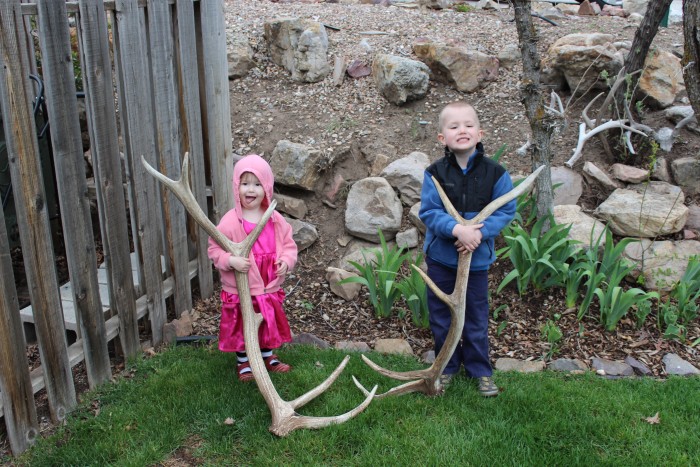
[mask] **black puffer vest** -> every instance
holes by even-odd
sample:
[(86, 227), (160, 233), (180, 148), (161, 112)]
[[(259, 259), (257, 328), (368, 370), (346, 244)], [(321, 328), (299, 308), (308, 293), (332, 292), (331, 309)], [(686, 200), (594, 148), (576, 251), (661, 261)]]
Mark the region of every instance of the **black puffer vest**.
[(462, 214), (469, 213), (477, 213), (492, 201), (492, 192), (494, 186), (506, 171), (501, 165), (485, 156), (482, 143), (478, 143), (476, 147), (477, 153), (473, 156), (473, 160), (466, 174), (464, 174), (456, 159), (455, 155), (446, 147), (445, 156), (429, 166), (427, 170), (438, 182), (444, 190), (456, 210)]

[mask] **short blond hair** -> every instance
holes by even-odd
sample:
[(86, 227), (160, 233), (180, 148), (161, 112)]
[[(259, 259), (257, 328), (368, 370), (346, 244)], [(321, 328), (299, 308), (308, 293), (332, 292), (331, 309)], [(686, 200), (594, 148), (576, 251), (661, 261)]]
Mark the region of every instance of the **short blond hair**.
[(476, 110), (472, 105), (467, 102), (463, 101), (454, 101), (444, 106), (439, 115), (438, 127), (441, 131), (443, 129), (444, 121), (444, 116), (447, 110), (454, 109), (461, 109), (461, 108), (465, 109), (469, 108), (473, 110), (477, 120), (477, 123), (480, 125), (478, 114)]

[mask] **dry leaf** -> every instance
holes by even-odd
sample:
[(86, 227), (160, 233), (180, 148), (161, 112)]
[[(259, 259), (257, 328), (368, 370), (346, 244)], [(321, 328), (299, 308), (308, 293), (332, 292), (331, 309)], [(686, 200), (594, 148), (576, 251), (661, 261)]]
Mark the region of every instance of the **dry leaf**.
[(224, 424), (227, 425), (233, 425), (235, 422), (233, 418), (229, 417), (225, 419)]
[(653, 425), (658, 424), (660, 424), (660, 420), (659, 413), (658, 411), (653, 417), (647, 417), (643, 419), (648, 423)]

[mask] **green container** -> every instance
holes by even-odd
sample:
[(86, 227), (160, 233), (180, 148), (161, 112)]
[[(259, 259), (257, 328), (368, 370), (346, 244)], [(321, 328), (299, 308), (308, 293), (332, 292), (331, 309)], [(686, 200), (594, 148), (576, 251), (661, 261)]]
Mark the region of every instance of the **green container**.
[(666, 11), (661, 21), (660, 26), (665, 28), (668, 27), (669, 22), (670, 8), (670, 6)]

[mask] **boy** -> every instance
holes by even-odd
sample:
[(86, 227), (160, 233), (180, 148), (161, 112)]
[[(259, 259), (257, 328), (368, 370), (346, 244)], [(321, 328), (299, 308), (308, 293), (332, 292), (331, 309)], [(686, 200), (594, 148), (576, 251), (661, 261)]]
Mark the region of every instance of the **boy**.
[[(507, 170), (486, 156), (481, 141), (483, 134), (475, 108), (464, 102), (452, 102), (440, 112), (438, 141), (445, 146), (445, 156), (427, 167), (422, 188), (419, 216), (426, 227), (424, 248), (429, 276), (441, 290), (449, 294), (454, 290), (458, 254), (472, 253), (466, 301), (465, 322), (461, 340), (440, 378), (443, 384), (447, 385), (463, 363), (467, 376), (478, 379), (479, 392), (486, 397), (497, 396), (500, 389), (493, 383), (489, 353), (488, 330), (488, 268), (495, 260), (494, 239), (514, 217), (516, 206), (515, 199), (501, 207), (479, 225), (463, 226), (447, 213), (431, 178), (435, 177), (460, 215), (466, 219), (471, 219), (493, 200), (514, 188)], [(449, 308), (428, 288), (429, 321), (437, 355), (445, 342), (451, 320)]]

